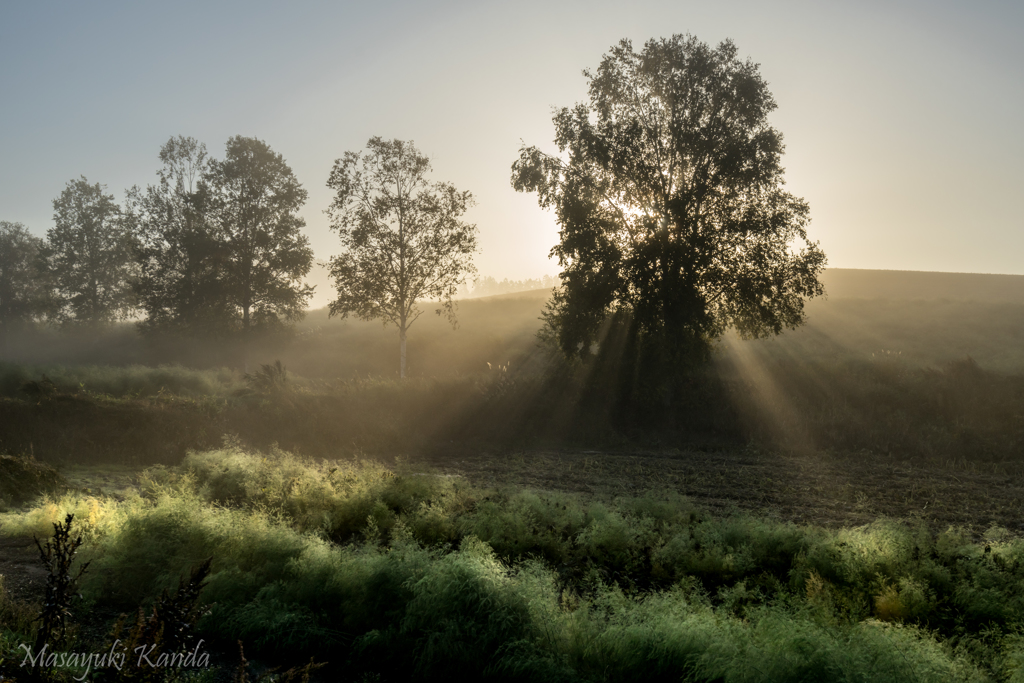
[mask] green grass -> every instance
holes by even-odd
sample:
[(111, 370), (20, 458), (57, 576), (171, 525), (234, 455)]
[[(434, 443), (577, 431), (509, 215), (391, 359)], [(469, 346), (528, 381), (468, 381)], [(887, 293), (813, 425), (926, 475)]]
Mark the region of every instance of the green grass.
[(59, 472), (49, 465), (30, 458), (0, 454), (0, 511), (5, 510), (8, 506), (25, 502), (45, 493), (55, 493), (66, 488), (66, 482)]
[[(743, 342), (729, 338), (719, 345), (712, 367), (694, 375), (665, 410), (655, 400), (631, 406), (615, 392), (628, 385), (632, 370), (617, 357), (568, 368), (536, 344), (546, 291), (460, 302), (458, 330), (434, 316), (423, 316), (410, 335), (411, 379), (397, 381), (397, 334), (378, 323), (328, 318), (324, 310), (312, 311), (292, 337), (255, 340), (246, 355), (230, 341), (138, 340), (129, 328), (115, 328), (99, 339), (80, 339), (47, 332), (11, 349), (27, 363), (0, 362), (0, 452), (35, 455), (47, 461), (176, 463), (190, 450), (213, 449), (230, 433), (252, 448), (269, 449), (272, 444), (319, 458), (364, 453), (379, 456), (436, 449), (450, 443), (473, 448), (615, 448), (684, 447), (693, 443), (760, 444), (801, 451), (876, 452), (937, 462), (1019, 462), (1024, 410), (1024, 277), (830, 270), (825, 275), (830, 298), (808, 302), (808, 324), (770, 340)], [(279, 359), (288, 370), (287, 391), (267, 391), (246, 382), (241, 369), (243, 354), (252, 372)], [(26, 383), (38, 385), (32, 394), (21, 391)], [(151, 365), (115, 365), (123, 359)], [(60, 357), (64, 365), (43, 362)]]
[(25, 383), (41, 381), (44, 376), (53, 384), (52, 391), (58, 393), (103, 395), (117, 398), (158, 396), (164, 394), (187, 398), (225, 396), (243, 386), (242, 378), (236, 373), (224, 368), (216, 370), (195, 370), (177, 366), (148, 367), (139, 365), (117, 366), (84, 365), (68, 366), (51, 364), (39, 365), (23, 365), (0, 362), (0, 396), (23, 399), (26, 395), (24, 388)]
[(0, 516), (0, 534), (36, 533), (71, 510), (87, 540), (84, 556), (92, 561), (82, 589), (93, 608), (130, 609), (175, 586), (189, 568), (213, 556), (213, 572), (203, 597), (211, 610), (201, 623), (202, 635), (223, 646), (242, 638), (249, 652), (293, 664), (312, 656), (342, 669), (398, 679), (442, 680), (456, 676), (496, 680), (893, 681), (1019, 680), (1024, 659), (1024, 540), (996, 527), (978, 541), (956, 528), (936, 533), (922, 525), (882, 520), (866, 527), (829, 531), (738, 514), (713, 517), (672, 492), (606, 500), (519, 490), (482, 490), (456, 478), (397, 472), (369, 461), (313, 462), (279, 451), (261, 454), (228, 448), (190, 455), (180, 467), (149, 470), (139, 496), (118, 500), (70, 494), (23, 512)]
[[(800, 451), (873, 452), (933, 463), (997, 463), (1019, 468), (1020, 444), (1024, 442), (1024, 376), (996, 373), (965, 357), (938, 367), (918, 367), (899, 354), (878, 354), (873, 358), (788, 358), (766, 346), (731, 355), (726, 352), (676, 394), (674, 405), (617, 402), (599, 363), (541, 373), (494, 373), (448, 378), (309, 380), (290, 376), (281, 387), (261, 388), (224, 371), (188, 371), (181, 368), (80, 368), (53, 375), (54, 391), (0, 400), (0, 453), (31, 454), (48, 462), (177, 464), (188, 450), (214, 449), (228, 433), (253, 449), (280, 448), (322, 458), (368, 454), (379, 457), (450, 447), (487, 449), (686, 447), (693, 443), (723, 443), (739, 449), (754, 440), (766, 447)], [(32, 376), (39, 369), (9, 366), (7, 376)], [(196, 390), (164, 391), (173, 376)], [(93, 393), (89, 386), (104, 387), (108, 393)], [(72, 380), (87, 387), (75, 391)]]

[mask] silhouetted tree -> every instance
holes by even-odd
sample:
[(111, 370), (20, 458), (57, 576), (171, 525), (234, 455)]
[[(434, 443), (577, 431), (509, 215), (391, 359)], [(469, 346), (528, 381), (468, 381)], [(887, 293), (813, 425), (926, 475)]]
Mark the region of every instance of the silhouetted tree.
[(136, 224), (140, 240), (139, 258), (140, 272), (136, 285), (141, 307), (147, 317), (138, 324), (143, 333), (174, 332), (191, 335), (208, 335), (222, 333), (232, 328), (238, 320), (227, 291), (226, 266), (229, 250), (221, 232), (211, 218), (211, 196), (207, 179), (212, 165), (205, 146), (193, 138), (173, 137), (161, 148), (159, 158), (164, 164), (158, 172), (158, 184), (148, 186), (144, 192), (137, 187), (129, 190), (125, 211)]
[(134, 309), (135, 301), (132, 284), (135, 267), (134, 253), (137, 242), (128, 222), (122, 220), (121, 212), (112, 195), (105, 194), (100, 184), (90, 185), (85, 177), (69, 182), (58, 198), (53, 201), (55, 226), (47, 232), (46, 262), (52, 281), (55, 308), (54, 319), (61, 324), (96, 326), (128, 318)]
[(306, 223), (297, 214), (308, 196), (281, 155), (276, 153), (264, 142), (257, 139), (236, 136), (227, 140), (225, 160), (211, 162), (209, 173), (205, 176), (211, 193), (211, 214), (217, 236), (225, 245), (225, 290), (228, 304), (240, 313), (242, 330), (247, 333), (254, 328), (277, 328), (283, 320), (295, 321), (303, 318), (305, 306), (314, 288), (301, 282), (313, 265), (313, 253), (307, 238), (301, 231)]
[[(538, 192), (540, 206), (555, 208), (561, 239), (553, 249), (563, 269), (563, 283), (546, 312), (547, 332), (568, 356), (586, 355), (609, 317), (627, 322), (632, 340), (660, 350), (662, 360), (677, 361), (706, 358), (711, 342), (731, 326), (748, 338), (772, 335), (802, 323), (804, 299), (824, 293), (818, 278), (827, 260), (817, 244), (807, 241), (808, 205), (783, 189), (782, 136), (766, 118), (776, 105), (754, 62), (738, 60), (736, 47), (728, 40), (713, 49), (691, 36), (674, 35), (671, 39), (649, 40), (638, 54), (625, 39), (604, 56), (596, 72), (583, 72), (589, 82), (589, 102), (555, 112), (556, 143), (563, 156), (552, 156), (525, 145), (511, 170), (514, 189)], [(798, 239), (804, 244), (798, 252), (790, 245)]]
[(34, 236), (20, 223), (0, 221), (0, 352), (5, 352), (10, 332), (41, 316), (45, 311), (47, 299), (47, 290), (45, 274), (41, 272), (41, 254), (44, 244), (42, 239)]
[(410, 142), (373, 138), (368, 141), (366, 153), (348, 152), (335, 162), (327, 184), (336, 194), (327, 214), (346, 251), (330, 260), (330, 272), (337, 289), (337, 297), (330, 305), (330, 314), (345, 317), (351, 313), (364, 320), (380, 319), (398, 326), (400, 342), (400, 376), (405, 378), (407, 330), (422, 313), (417, 302), (425, 298), (440, 301), (436, 312), (455, 324), (455, 306), (453, 299), (467, 275), (476, 272), (471, 260), (477, 245), (477, 227), (459, 220), (473, 201), (471, 193), (458, 191), (451, 183), (428, 183), (430, 163)]

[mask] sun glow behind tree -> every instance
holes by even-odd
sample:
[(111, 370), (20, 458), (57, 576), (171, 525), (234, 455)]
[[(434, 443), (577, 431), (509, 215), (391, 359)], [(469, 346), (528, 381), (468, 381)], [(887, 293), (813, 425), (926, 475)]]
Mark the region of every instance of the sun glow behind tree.
[(524, 145), (512, 170), (512, 184), (517, 190), (537, 192), (540, 206), (554, 209), (560, 226), (560, 241), (553, 250), (563, 268), (564, 287), (557, 293), (546, 317), (550, 335), (568, 356), (586, 355), (609, 317), (620, 316), (635, 336), (656, 344), (670, 363), (706, 357), (709, 344), (732, 326), (747, 338), (774, 335), (803, 322), (803, 300), (824, 293), (818, 279), (826, 261), (823, 252), (806, 235), (809, 213), (807, 203), (783, 190), (782, 137), (766, 120), (776, 105), (754, 62), (738, 60), (736, 47), (728, 40), (713, 49), (690, 36), (675, 35), (671, 39), (649, 40), (639, 54), (626, 39), (605, 56), (596, 72), (584, 72), (590, 83), (590, 103), (558, 110), (553, 118), (561, 158)]

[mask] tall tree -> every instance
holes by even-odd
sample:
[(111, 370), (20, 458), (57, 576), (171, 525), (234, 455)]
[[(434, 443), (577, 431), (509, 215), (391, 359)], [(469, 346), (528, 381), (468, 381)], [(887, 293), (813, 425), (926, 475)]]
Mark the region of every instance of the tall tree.
[(140, 271), (136, 288), (146, 318), (138, 324), (143, 333), (172, 332), (190, 335), (216, 335), (230, 330), (236, 321), (226, 289), (225, 272), (228, 249), (211, 216), (211, 197), (206, 177), (210, 172), (211, 161), (204, 145), (193, 138), (171, 137), (161, 148), (159, 158), (164, 164), (158, 172), (158, 184), (148, 186), (144, 192), (137, 187), (129, 189), (126, 212), (136, 224), (141, 241), (139, 253)]
[(303, 318), (305, 306), (313, 292), (313, 287), (301, 282), (313, 265), (313, 254), (307, 238), (301, 231), (306, 222), (297, 215), (308, 196), (281, 155), (276, 153), (264, 142), (257, 139), (237, 136), (228, 139), (225, 160), (212, 162), (206, 178), (211, 192), (211, 216), (226, 249), (225, 280), (227, 301), (240, 313), (242, 330), (247, 333), (254, 328), (277, 328), (283, 320), (294, 321)]
[(44, 312), (47, 298), (47, 289), (45, 279), (40, 267), (41, 254), (44, 244), (42, 239), (34, 236), (20, 223), (0, 221), (0, 352), (6, 352), (8, 339), (11, 332), (40, 316)]
[(351, 313), (364, 320), (380, 319), (398, 327), (400, 343), (400, 377), (405, 378), (407, 330), (421, 314), (418, 301), (428, 299), (440, 301), (436, 314), (446, 316), (453, 326), (456, 322), (453, 298), (468, 275), (476, 272), (471, 259), (477, 247), (477, 227), (459, 220), (473, 202), (470, 192), (459, 192), (451, 183), (429, 183), (430, 161), (409, 142), (376, 138), (369, 139), (366, 153), (348, 152), (335, 162), (327, 184), (336, 194), (327, 212), (345, 250), (330, 260), (330, 272), (337, 289), (337, 297), (330, 305), (330, 315), (345, 317)]
[(816, 243), (807, 241), (808, 204), (783, 190), (782, 135), (768, 123), (768, 114), (777, 107), (755, 63), (738, 59), (736, 46), (727, 40), (714, 49), (690, 36), (675, 35), (671, 39), (649, 40), (638, 54), (625, 39), (604, 56), (596, 72), (583, 72), (589, 83), (589, 102), (555, 112), (555, 141), (562, 156), (547, 155), (535, 147), (523, 147), (512, 169), (512, 185), (519, 191), (537, 191), (540, 205), (555, 208), (561, 239), (552, 251), (563, 268), (563, 284), (547, 311), (548, 332), (568, 356), (586, 354), (610, 315), (630, 320), (632, 334), (668, 351), (671, 361), (706, 357), (711, 342), (731, 326), (745, 337), (764, 337), (802, 323), (804, 299), (824, 293), (818, 278), (826, 260)]
[(47, 264), (52, 277), (55, 301), (55, 319), (58, 323), (85, 326), (96, 326), (128, 318), (134, 309), (135, 301), (132, 284), (135, 267), (134, 255), (137, 242), (128, 222), (122, 219), (121, 212), (112, 195), (104, 194), (104, 187), (99, 184), (90, 185), (84, 176), (69, 182), (58, 198), (53, 201), (55, 226), (48, 231)]

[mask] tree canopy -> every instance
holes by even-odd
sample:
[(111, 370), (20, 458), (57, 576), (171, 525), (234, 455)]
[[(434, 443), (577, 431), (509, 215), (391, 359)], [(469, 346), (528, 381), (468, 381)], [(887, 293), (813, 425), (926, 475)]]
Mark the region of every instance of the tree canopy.
[(458, 191), (451, 183), (429, 182), (430, 161), (409, 142), (375, 137), (368, 141), (366, 153), (348, 152), (335, 162), (327, 184), (336, 194), (327, 213), (345, 251), (330, 260), (330, 273), (337, 287), (337, 297), (330, 305), (330, 314), (345, 317), (351, 313), (364, 320), (380, 319), (399, 328), (400, 346), (400, 376), (405, 377), (407, 330), (422, 313), (418, 301), (425, 299), (440, 301), (436, 314), (445, 316), (455, 325), (454, 297), (468, 275), (476, 272), (471, 259), (477, 247), (477, 227), (459, 220), (473, 202), (471, 193)]
[(235, 331), (246, 332), (280, 328), (283, 322), (301, 319), (313, 288), (301, 282), (312, 266), (312, 251), (302, 229), (306, 223), (297, 214), (308, 196), (285, 161), (263, 141), (237, 136), (228, 139), (224, 160), (210, 159), (205, 146), (193, 138), (172, 137), (161, 149), (157, 185), (149, 185), (144, 192), (136, 187), (128, 192), (127, 212), (140, 236), (140, 273), (135, 286), (147, 318), (139, 324), (144, 332), (174, 332), (191, 336), (219, 336)]
[(726, 40), (714, 49), (691, 36), (676, 35), (668, 39), (651, 40), (637, 53), (627, 39), (610, 49), (595, 72), (583, 71), (589, 82), (589, 102), (556, 111), (553, 118), (558, 156), (524, 145), (511, 171), (515, 190), (537, 192), (540, 206), (555, 209), (561, 240), (552, 250), (563, 268), (562, 283), (546, 313), (548, 332), (568, 356), (585, 355), (611, 314), (626, 316), (634, 336), (660, 341), (676, 357), (706, 357), (712, 341), (734, 326), (745, 338), (773, 335), (804, 321), (804, 299), (824, 293), (818, 278), (827, 260), (817, 244), (807, 239), (808, 204), (784, 190), (782, 135), (767, 121), (776, 104), (755, 63), (738, 59), (734, 43)]
[(20, 223), (0, 221), (0, 351), (4, 350), (9, 332), (43, 315), (48, 297), (46, 281), (41, 272), (41, 256), (44, 244), (42, 239), (34, 236)]
[(53, 201), (55, 226), (47, 232), (48, 242), (46, 252), (48, 269), (51, 274), (55, 304), (54, 318), (58, 323), (91, 326), (106, 324), (129, 317), (135, 308), (135, 298), (133, 290), (135, 237), (128, 223), (122, 219), (121, 212), (112, 195), (105, 194), (103, 185), (89, 184), (84, 176), (69, 182), (58, 198)]
[(301, 282), (313, 265), (313, 254), (308, 238), (301, 232), (306, 222), (297, 214), (308, 196), (281, 155), (272, 151), (266, 143), (258, 139), (235, 136), (227, 141), (225, 159), (212, 162), (205, 178), (212, 194), (210, 211), (217, 237), (223, 241), (225, 262), (224, 289), (226, 301), (240, 313), (242, 330), (247, 332), (254, 328), (276, 328), (284, 321), (300, 320), (314, 288)]
[(225, 269), (227, 250), (221, 234), (211, 217), (211, 196), (208, 179), (211, 169), (211, 160), (204, 145), (193, 138), (171, 137), (161, 148), (159, 158), (164, 164), (158, 172), (158, 183), (147, 187), (145, 191), (135, 187), (128, 191), (126, 211), (133, 221), (140, 238), (139, 260), (140, 270), (136, 288), (145, 317), (138, 325), (146, 333), (169, 332), (190, 335), (219, 335), (234, 328), (238, 316), (233, 311), (226, 292)]

